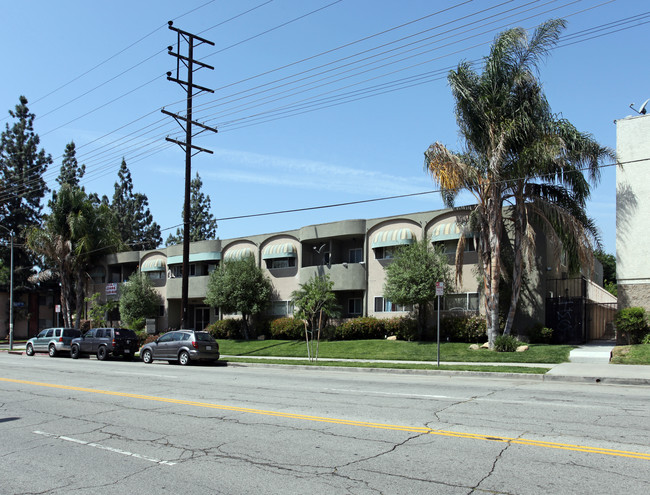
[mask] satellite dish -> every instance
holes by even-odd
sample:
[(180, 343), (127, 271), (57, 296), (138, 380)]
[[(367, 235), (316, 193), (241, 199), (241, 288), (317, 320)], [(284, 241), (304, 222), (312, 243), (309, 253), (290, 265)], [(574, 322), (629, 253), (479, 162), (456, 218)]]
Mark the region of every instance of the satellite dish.
[(642, 104), (639, 110), (636, 110), (634, 107), (634, 103), (632, 103), (628, 106), (637, 112), (638, 114), (645, 115), (647, 112), (647, 105), (650, 101), (650, 99), (648, 99)]

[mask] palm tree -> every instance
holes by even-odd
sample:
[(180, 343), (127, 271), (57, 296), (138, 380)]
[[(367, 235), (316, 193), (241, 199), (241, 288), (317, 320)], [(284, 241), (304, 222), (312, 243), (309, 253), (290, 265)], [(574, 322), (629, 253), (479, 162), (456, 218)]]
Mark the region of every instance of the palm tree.
[[(31, 229), (28, 234), (27, 244), (29, 248), (44, 259), (58, 275), (62, 289), (62, 303), (66, 325), (72, 326), (71, 308), (75, 308), (76, 320), (73, 325), (79, 329), (85, 291), (88, 269), (94, 265), (99, 258), (120, 248), (121, 242), (115, 219), (107, 205), (95, 203), (81, 188), (63, 184), (51, 205), (52, 211), (45, 219), (43, 229)], [(73, 294), (76, 299), (73, 305)]]
[[(492, 347), (499, 330), (499, 286), (502, 273), (502, 235), (504, 231), (504, 206), (507, 199), (514, 199), (513, 221), (515, 257), (513, 278), (518, 286), (513, 292), (509, 317), (511, 327), (521, 282), (524, 246), (533, 242), (530, 218), (535, 218), (578, 256), (596, 232), (595, 227), (584, 213), (584, 202), (590, 190), (578, 168), (586, 162), (590, 165), (590, 178), (596, 180), (598, 159), (609, 151), (600, 147), (586, 135), (579, 133), (565, 121), (558, 119), (551, 113), (536, 76), (539, 62), (556, 43), (565, 24), (564, 20), (551, 20), (539, 26), (529, 39), (525, 30), (518, 28), (505, 31), (496, 38), (481, 74), (476, 73), (468, 62), (462, 62), (448, 77), (456, 103), (457, 122), (465, 142), (465, 150), (460, 153), (452, 152), (440, 143), (433, 144), (425, 153), (425, 168), (440, 185), (445, 203), (451, 208), (460, 189), (473, 193), (477, 203), (467, 218), (478, 234), (479, 268), (482, 274), (489, 343)], [(457, 277), (461, 271), (463, 235), (457, 250)]]

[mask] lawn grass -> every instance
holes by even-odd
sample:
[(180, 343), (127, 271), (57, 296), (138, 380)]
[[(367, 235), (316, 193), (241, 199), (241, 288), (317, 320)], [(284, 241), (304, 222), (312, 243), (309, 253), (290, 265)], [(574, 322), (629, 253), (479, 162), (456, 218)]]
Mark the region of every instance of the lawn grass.
[(317, 360), (319, 361), (298, 360), (268, 359), (246, 358), (227, 358), (221, 360), (227, 363), (261, 363), (279, 365), (325, 366), (336, 367), (372, 368), (391, 369), (439, 370), (490, 372), (505, 373), (536, 374), (544, 374), (550, 370), (550, 368), (536, 367), (512, 366), (502, 365), (498, 366), (482, 365), (445, 365), (441, 364), (439, 368), (436, 364), (391, 363), (346, 362)]
[[(414, 342), (379, 340), (357, 340), (353, 341), (320, 341), (318, 358), (361, 359), (431, 361), (437, 361), (437, 344), (430, 342)], [(467, 343), (442, 343), (440, 361), (476, 362), (522, 363), (556, 363), (567, 362), (569, 353), (573, 346), (565, 345), (533, 345), (524, 353), (499, 353), (485, 349), (470, 350)], [(302, 341), (274, 340), (254, 341), (232, 340), (219, 340), (221, 354), (229, 356), (307, 357), (306, 343)]]
[(616, 364), (645, 365), (650, 365), (650, 344), (642, 344), (636, 345), (618, 346), (613, 349), (611, 363)]

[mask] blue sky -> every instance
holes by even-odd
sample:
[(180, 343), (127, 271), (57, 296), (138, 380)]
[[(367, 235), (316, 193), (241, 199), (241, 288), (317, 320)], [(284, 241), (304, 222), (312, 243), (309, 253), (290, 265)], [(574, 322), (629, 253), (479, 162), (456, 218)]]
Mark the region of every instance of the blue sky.
[[(154, 219), (165, 229), (180, 224), (183, 198), (184, 154), (178, 146), (165, 142), (165, 136), (180, 138), (178, 123), (160, 113), (162, 106), (177, 113), (184, 109), (184, 90), (163, 76), (176, 65), (165, 47), (176, 42), (176, 35), (166, 27), (172, 18), (175, 26), (213, 41), (216, 46), (200, 45), (194, 57), (216, 68), (195, 71), (195, 82), (216, 92), (195, 97), (195, 119), (220, 129), (218, 134), (204, 133), (193, 142), (215, 154), (200, 153), (193, 158), (193, 171), (199, 171), (217, 219), (432, 191), (437, 188), (423, 170), (423, 152), (437, 140), (456, 150), (460, 145), (446, 73), (461, 60), (477, 60), (486, 54), (496, 33), (515, 25), (529, 29), (551, 17), (564, 17), (569, 23), (562, 42), (541, 67), (540, 77), (553, 110), (604, 144), (616, 148), (616, 120), (634, 113), (628, 105), (650, 99), (648, 65), (641, 51), (648, 43), (648, 6), (636, 0), (592, 1), (481, 0), (441, 2), (410, 0), (254, 0), (122, 1), (34, 0), (2, 3), (0, 21), (0, 41), (4, 49), (3, 76), (0, 80), (1, 126), (22, 93), (29, 99), (43, 147), (56, 160), (46, 176), (52, 188), (66, 143), (75, 140), (79, 160), (87, 166), (85, 190), (111, 196), (121, 160), (124, 156), (133, 175), (135, 190), (147, 194)], [(218, 236), (227, 238), (280, 231), (328, 221), (386, 216), (442, 208), (439, 193), (282, 215), (219, 221)], [(615, 253), (615, 168), (603, 168), (601, 185), (594, 189), (588, 211), (600, 227), (606, 252)]]

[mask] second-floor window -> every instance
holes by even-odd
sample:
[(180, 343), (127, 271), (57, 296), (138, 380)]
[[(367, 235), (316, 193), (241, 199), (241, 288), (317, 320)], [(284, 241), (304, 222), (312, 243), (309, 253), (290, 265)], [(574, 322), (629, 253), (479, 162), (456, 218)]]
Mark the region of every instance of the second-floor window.
[(349, 263), (359, 263), (363, 261), (363, 257), (362, 248), (354, 248), (349, 250)]

